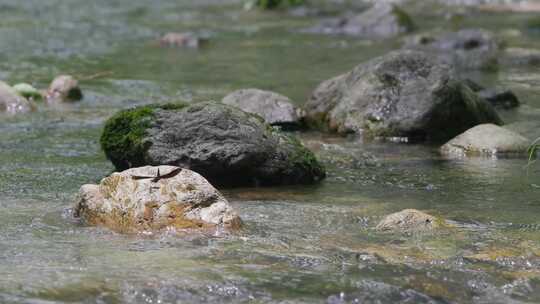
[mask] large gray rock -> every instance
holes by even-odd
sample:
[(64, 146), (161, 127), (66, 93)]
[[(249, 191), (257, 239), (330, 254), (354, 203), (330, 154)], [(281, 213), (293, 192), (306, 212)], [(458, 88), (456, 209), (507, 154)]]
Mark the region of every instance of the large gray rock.
[(101, 138), (101, 144), (107, 156), (119, 170), (145, 165), (159, 165), (166, 164), (189, 168), (201, 174), (215, 185), (265, 185), (311, 183), (321, 180), (325, 175), (325, 171), (311, 151), (305, 148), (296, 138), (280, 132), (264, 122), (261, 117), (221, 103), (206, 102), (192, 105), (175, 104), (141, 107), (119, 112), (107, 122)]
[(114, 173), (110, 176), (103, 179), (99, 185), (88, 184), (81, 187), (74, 210), (75, 216), (80, 218), (88, 224), (104, 226), (116, 231), (129, 233), (157, 231), (167, 229), (181, 230), (226, 228), (235, 229), (240, 227), (242, 221), (226, 200), (213, 186), (200, 175), (190, 170), (169, 166), (163, 166), (155, 167), (147, 166), (127, 170), (120, 173)]
[(225, 96), (222, 102), (229, 105), (237, 107), (247, 112), (257, 114), (265, 119), (267, 123), (287, 128), (292, 127), (298, 127), (301, 125), (304, 114), (302, 110), (293, 105), (291, 101), (288, 97), (273, 92), (256, 89), (243, 89), (230, 93), (229, 95)]
[(457, 32), (435, 33), (427, 33), (421, 34), (408, 38), (405, 44), (405, 48), (414, 49), (435, 54), (440, 60), (461, 70), (467, 70), (480, 69), (493, 70), (498, 68), (498, 59), (500, 55), (500, 44), (491, 32), (479, 29), (465, 29)]
[(475, 125), (491, 122), (502, 125), (501, 120), (490, 104), (480, 98), (466, 85), (457, 79), (449, 66), (440, 63), (425, 53), (410, 50), (392, 52), (384, 56), (376, 58), (358, 66), (350, 72), (324, 82), (315, 90), (305, 106), (307, 120), (309, 124), (340, 133), (354, 132), (368, 136), (399, 137), (434, 140), (447, 140)]
[(413, 209), (406, 209), (399, 212), (391, 214), (382, 219), (376, 227), (377, 230), (382, 231), (402, 231), (407, 232), (432, 230), (443, 226), (443, 221), (423, 212)]
[(342, 34), (362, 37), (367, 38), (389, 38), (413, 31), (416, 27), (409, 15), (396, 5), (385, 3), (377, 3), (371, 8), (360, 14), (352, 16), (348, 16), (335, 20), (326, 21), (308, 30), (310, 32), (330, 34)]
[(448, 157), (456, 157), (458, 158), (470, 156), (526, 156), (531, 142), (526, 138), (510, 130), (491, 124), (483, 124), (474, 127), (461, 134), (442, 146), (440, 150), (442, 154)]
[(34, 105), (25, 98), (17, 93), (13, 88), (4, 82), (0, 81), (0, 112), (4, 112), (12, 114), (30, 112), (34, 110)]

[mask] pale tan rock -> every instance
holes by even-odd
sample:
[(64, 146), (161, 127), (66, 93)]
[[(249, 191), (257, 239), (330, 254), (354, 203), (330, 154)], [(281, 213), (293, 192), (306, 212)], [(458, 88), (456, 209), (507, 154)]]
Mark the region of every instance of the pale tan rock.
[(0, 112), (5, 112), (11, 114), (31, 112), (35, 109), (34, 105), (29, 101), (25, 98), (20, 95), (10, 86), (4, 82), (0, 81)]
[(67, 75), (60, 75), (54, 79), (46, 93), (46, 101), (49, 103), (56, 103), (76, 101), (82, 99), (82, 92), (79, 86), (78, 82), (73, 76)]
[(510, 130), (491, 124), (481, 124), (470, 129), (459, 135), (441, 147), (440, 150), (443, 155), (450, 158), (458, 158), (476, 156), (521, 156), (526, 156), (531, 142), (526, 138)]
[(75, 216), (80, 218), (88, 224), (103, 226), (119, 232), (131, 233), (136, 232), (157, 231), (165, 229), (184, 230), (203, 230), (217, 228), (237, 229), (242, 225), (239, 217), (226, 200), (209, 182), (200, 175), (192, 171), (172, 166), (161, 166), (157, 167), (147, 166), (138, 168), (129, 169), (119, 173), (114, 173), (110, 176), (103, 179), (99, 185), (84, 185), (80, 189), (75, 208)]
[(200, 46), (203, 40), (202, 40), (193, 33), (178, 33), (172, 32), (164, 35), (159, 41), (162, 46), (176, 47), (197, 48)]

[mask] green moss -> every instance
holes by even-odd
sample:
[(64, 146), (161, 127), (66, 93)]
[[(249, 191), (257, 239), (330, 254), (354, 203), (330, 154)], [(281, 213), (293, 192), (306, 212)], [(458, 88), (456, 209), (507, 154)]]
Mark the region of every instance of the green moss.
[(143, 106), (121, 111), (112, 116), (106, 123), (100, 140), (101, 146), (107, 157), (115, 166), (119, 170), (124, 170), (132, 167), (136, 167), (146, 165), (145, 155), (151, 145), (144, 140), (147, 130), (150, 126), (155, 109), (174, 110), (185, 108), (186, 104), (182, 103), (171, 103), (161, 105), (155, 104)]
[(291, 147), (290, 166), (292, 168), (301, 168), (305, 172), (310, 172), (312, 176), (317, 177), (323, 177), (326, 175), (326, 171), (323, 165), (319, 163), (319, 162), (313, 152), (308, 149), (295, 137), (291, 135), (285, 134), (279, 134), (287, 143)]
[(29, 84), (25, 83), (21, 83), (14, 85), (13, 88), (18, 94), (28, 99), (30, 99), (37, 100), (42, 99), (42, 95), (39, 91)]
[(415, 31), (416, 27), (416, 26), (411, 17), (405, 11), (398, 7), (398, 6), (394, 5), (393, 8), (392, 12), (398, 19), (398, 23), (401, 27), (405, 28), (407, 32)]

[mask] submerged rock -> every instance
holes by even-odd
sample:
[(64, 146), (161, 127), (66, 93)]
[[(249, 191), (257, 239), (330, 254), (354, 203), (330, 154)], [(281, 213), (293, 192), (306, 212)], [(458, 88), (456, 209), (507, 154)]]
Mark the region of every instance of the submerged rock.
[(338, 20), (327, 21), (308, 30), (310, 32), (329, 34), (342, 34), (362, 37), (367, 38), (389, 38), (413, 31), (415, 29), (415, 25), (411, 18), (407, 13), (397, 6), (393, 4), (383, 3), (376, 3), (373, 7), (358, 15), (345, 17)]
[(399, 212), (391, 214), (382, 219), (376, 227), (377, 230), (382, 231), (403, 231), (407, 232), (418, 231), (423, 231), (432, 230), (436, 228), (443, 226), (442, 221), (430, 215), (414, 209), (406, 209)]
[(501, 57), (500, 62), (505, 65), (511, 66), (522, 65), (540, 65), (540, 50), (536, 49), (516, 48), (506, 48), (504, 54), (505, 55)]
[(14, 85), (13, 88), (18, 94), (28, 99), (29, 100), (37, 100), (42, 99), (43, 96), (42, 93), (31, 85), (26, 83), (21, 83)]
[(393, 137), (405, 137), (413, 139), (446, 140), (476, 125), (490, 122), (502, 125), (501, 120), (491, 105), (479, 97), (466, 85), (455, 77), (451, 67), (440, 63), (425, 53), (410, 50), (392, 52), (384, 56), (376, 58), (358, 66), (348, 73), (323, 82), (312, 94), (305, 107), (307, 120), (309, 124), (340, 133), (354, 132), (370, 136)]
[(86, 224), (104, 226), (116, 231), (126, 233), (156, 231), (167, 229), (181, 230), (222, 228), (237, 229), (242, 225), (239, 217), (226, 200), (211, 184), (198, 174), (189, 170), (171, 166), (163, 166), (155, 167), (147, 166), (127, 170), (120, 173), (114, 173), (110, 176), (103, 179), (99, 185), (83, 185), (80, 189), (75, 208), (75, 216), (81, 218)]
[(119, 112), (107, 121), (101, 139), (101, 145), (107, 156), (119, 170), (145, 165), (157, 165), (166, 164), (189, 168), (201, 174), (215, 184), (231, 186), (242, 185), (268, 185), (313, 183), (325, 178), (325, 170), (319, 163), (312, 152), (305, 148), (296, 138), (280, 132), (265, 123), (261, 117), (221, 103), (205, 102), (192, 105), (176, 104), (145, 106)]
[(300, 126), (304, 115), (303, 111), (294, 106), (288, 97), (273, 92), (254, 89), (244, 89), (233, 92), (225, 97), (222, 102), (229, 105), (237, 107), (247, 112), (257, 114), (264, 118), (267, 123), (287, 128)]
[(472, 128), (443, 145), (440, 150), (442, 154), (448, 157), (486, 156), (498, 156), (526, 155), (531, 142), (526, 138), (512, 131), (492, 124), (482, 124)]
[(478, 7), (482, 10), (496, 12), (514, 12), (529, 13), (540, 12), (540, 4), (532, 1), (500, 1), (504, 3), (490, 3), (487, 1), (484, 2), (487, 4), (481, 3), (483, 4)]
[(82, 99), (83, 95), (77, 80), (73, 76), (67, 75), (60, 75), (54, 79), (49, 88), (46, 95), (46, 101), (49, 103), (56, 103), (77, 101)]
[(11, 114), (22, 113), (30, 112), (34, 110), (34, 105), (29, 101), (25, 98), (17, 93), (17, 91), (7, 84), (1, 81), (0, 82), (0, 112), (6, 112)]
[(162, 46), (175, 47), (198, 48), (202, 45), (203, 40), (197, 36), (193, 33), (178, 33), (173, 32), (165, 34), (163, 37), (161, 37), (159, 41)]
[(493, 70), (497, 68), (500, 54), (500, 44), (492, 33), (481, 29), (465, 29), (457, 32), (435, 33), (420, 34), (407, 39), (405, 44), (405, 48), (414, 49), (436, 54), (440, 60), (457, 68), (462, 70), (481, 69)]
[(519, 106), (520, 102), (516, 95), (509, 89), (501, 87), (484, 88), (484, 87), (475, 82), (470, 79), (465, 79), (464, 81), (466, 85), (479, 95), (479, 96), (487, 101), (495, 107), (499, 108), (508, 109), (514, 108)]
[(504, 88), (500, 87), (494, 87), (479, 91), (478, 94), (481, 98), (483, 98), (492, 104), (493, 106), (508, 109), (514, 108), (519, 106), (520, 102), (515, 94), (509, 89)]

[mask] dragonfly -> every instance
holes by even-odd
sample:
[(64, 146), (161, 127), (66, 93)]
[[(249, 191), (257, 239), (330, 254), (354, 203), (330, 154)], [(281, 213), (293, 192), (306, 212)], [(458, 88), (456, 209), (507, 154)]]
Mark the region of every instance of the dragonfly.
[(168, 179), (174, 177), (179, 174), (182, 170), (182, 168), (177, 168), (166, 174), (162, 175), (160, 173), (159, 167), (156, 176), (144, 176), (132, 175), (132, 179), (135, 180), (152, 179), (151, 182), (156, 183), (161, 180), (164, 179)]

